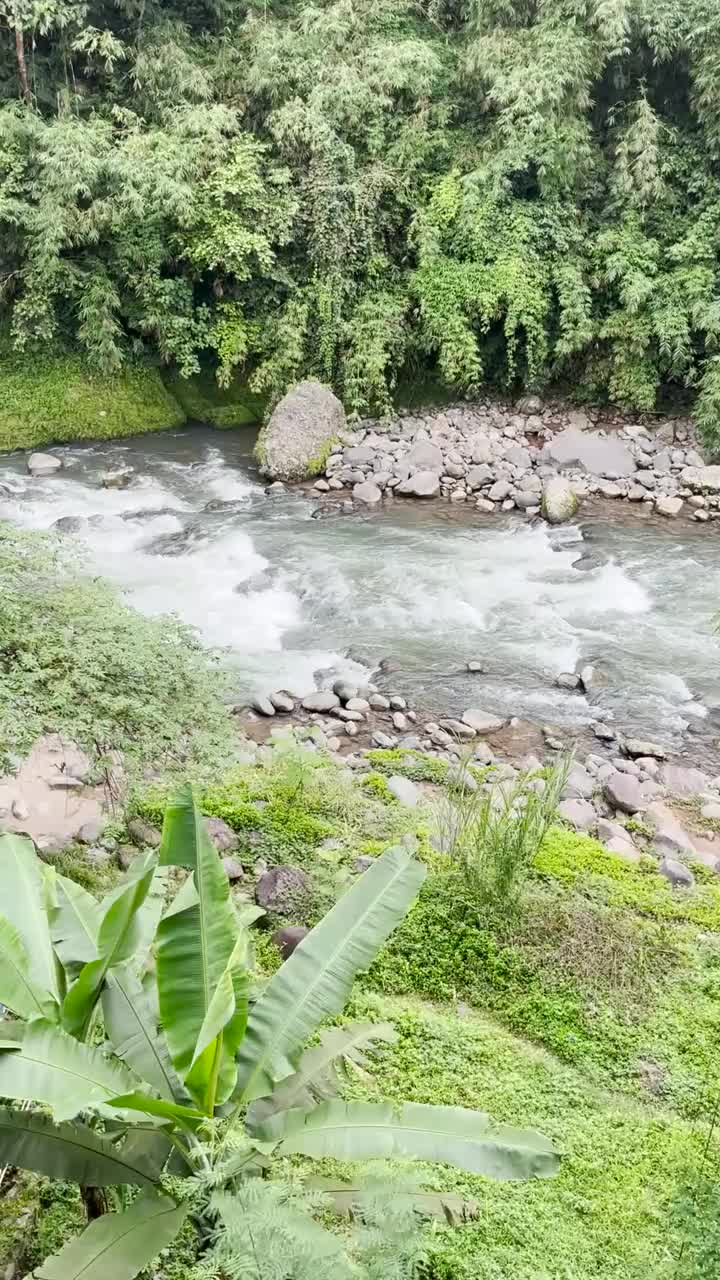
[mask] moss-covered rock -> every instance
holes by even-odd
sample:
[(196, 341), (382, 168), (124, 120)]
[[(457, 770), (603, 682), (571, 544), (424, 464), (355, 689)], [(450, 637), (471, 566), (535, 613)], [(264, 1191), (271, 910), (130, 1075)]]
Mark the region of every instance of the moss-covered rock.
[(90, 372), (81, 355), (56, 350), (49, 353), (16, 353), (6, 340), (0, 342), (0, 451), (88, 439), (106, 439), (177, 427), (186, 421), (186, 413), (163, 382), (157, 369), (145, 363), (131, 364), (114, 377), (101, 377)]
[(255, 455), (263, 471), (271, 478), (286, 481), (297, 481), (320, 474), (325, 468), (332, 447), (346, 424), (343, 406), (329, 388), (312, 379), (298, 384), (280, 401), (258, 439)]

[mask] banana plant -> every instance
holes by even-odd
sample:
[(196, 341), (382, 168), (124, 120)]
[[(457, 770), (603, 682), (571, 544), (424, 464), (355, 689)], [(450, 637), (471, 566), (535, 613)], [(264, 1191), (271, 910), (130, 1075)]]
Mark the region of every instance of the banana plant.
[[(140, 857), (117, 887), (101, 901), (39, 860), (29, 839), (0, 835), (0, 1000), (11, 1013), (0, 1025), (0, 1161), (89, 1187), (138, 1189), (125, 1194), (125, 1208), (99, 1217), (34, 1272), (37, 1280), (130, 1280), (174, 1239), (191, 1207), (186, 1181), (209, 1166), (203, 1135), (213, 1125), (235, 1138), (212, 1177), (230, 1194), (241, 1179), (266, 1171), (274, 1154), (354, 1161), (394, 1157), (442, 1162), (502, 1180), (554, 1175), (559, 1163), (551, 1143), (538, 1133), (493, 1124), (487, 1115), (463, 1108), (341, 1100), (338, 1096), (337, 1063), (362, 1062), (369, 1043), (394, 1038), (390, 1025), (331, 1026), (308, 1048), (322, 1022), (341, 1013), (357, 972), (366, 969), (414, 900), (426, 871), (403, 847), (390, 849), (348, 890), (253, 999), (251, 924), (259, 913), (248, 903), (233, 900), (223, 865), (207, 833), (190, 785), (185, 785), (168, 804), (159, 852)], [(232, 1155), (239, 1134), (245, 1143), (242, 1158)]]

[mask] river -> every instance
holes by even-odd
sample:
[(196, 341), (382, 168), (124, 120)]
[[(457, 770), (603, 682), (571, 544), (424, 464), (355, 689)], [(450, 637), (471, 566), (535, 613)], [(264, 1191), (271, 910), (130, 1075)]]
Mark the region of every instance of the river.
[[(302, 491), (266, 496), (251, 460), (253, 432), (194, 428), (123, 441), (58, 449), (65, 468), (47, 480), (29, 477), (23, 454), (0, 457), (0, 516), (29, 528), (48, 529), (62, 516), (85, 519), (77, 538), (87, 546), (92, 567), (116, 583), (135, 607), (150, 612), (174, 611), (198, 629), (207, 643), (225, 649), (236, 674), (237, 696), (284, 687), (301, 694), (313, 688), (318, 671), (368, 675), (347, 654), (350, 649), (375, 661), (390, 654), (402, 665), (394, 682), (423, 709), (458, 712), (469, 705), (553, 724), (578, 726), (606, 714), (620, 726), (679, 746), (686, 735), (717, 736), (720, 719), (720, 653), (711, 620), (720, 607), (719, 528), (639, 519), (620, 505), (556, 529), (514, 514), (490, 517), (438, 504), (396, 501), (385, 513), (313, 520), (318, 501)], [(595, 663), (601, 681), (590, 698), (554, 687), (554, 677), (586, 663)], [(102, 473), (129, 464), (138, 477), (127, 491), (102, 489)], [(472, 676), (463, 671), (468, 658), (482, 661), (486, 673)]]

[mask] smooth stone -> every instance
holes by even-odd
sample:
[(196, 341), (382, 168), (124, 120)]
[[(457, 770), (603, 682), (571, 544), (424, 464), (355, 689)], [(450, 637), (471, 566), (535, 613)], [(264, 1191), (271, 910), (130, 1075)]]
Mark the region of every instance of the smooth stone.
[(357, 735), (358, 731), (358, 724), (352, 721), (348, 721), (345, 725), (345, 732), (347, 736), (353, 737)]
[(557, 687), (572, 691), (578, 690), (581, 686), (581, 679), (577, 674), (571, 673), (562, 673), (556, 677), (554, 682)]
[(285, 689), (269, 694), (269, 701), (275, 710), (279, 712), (288, 714), (293, 712), (295, 707), (295, 700)]
[(366, 714), (371, 709), (369, 701), (360, 697), (353, 697), (347, 701), (345, 710), (356, 711)]
[(640, 862), (642, 854), (630, 840), (617, 837), (613, 837), (605, 843), (604, 847), (609, 852), (621, 857), (627, 861), (632, 862)]
[(471, 659), (466, 664), (466, 672), (474, 674), (482, 674), (486, 673), (486, 665), (479, 660)]
[(563, 467), (577, 467), (597, 476), (605, 476), (611, 473), (616, 477), (632, 476), (636, 469), (635, 461), (626, 444), (617, 436), (602, 436), (596, 432), (579, 431), (571, 426), (553, 437), (543, 450), (543, 457)]
[(346, 707), (336, 709), (335, 715), (342, 721), (347, 723), (350, 722), (357, 723), (362, 722), (365, 718), (364, 714), (360, 711), (356, 711)]
[(261, 715), (267, 717), (271, 717), (275, 715), (276, 709), (271, 698), (261, 695), (256, 695), (252, 698), (251, 705), (252, 709)]
[(305, 710), (319, 712), (324, 712), (332, 710), (340, 705), (340, 700), (336, 694), (327, 690), (321, 690), (307, 695), (302, 701), (302, 706)]
[(93, 845), (99, 841), (105, 825), (104, 821), (98, 820), (90, 820), (82, 825), (77, 834), (77, 839), (82, 843), (88, 845)]
[(222, 858), (222, 863), (223, 867), (229, 881), (233, 883), (244, 879), (244, 870), (240, 863), (229, 855)]
[(389, 697), (390, 707), (394, 710), (405, 711), (407, 708), (407, 702), (405, 698), (397, 695), (393, 695)]
[(661, 497), (656, 500), (655, 507), (657, 513), (669, 518), (675, 518), (680, 515), (684, 505), (683, 499), (676, 497)]
[(580, 799), (587, 800), (591, 799), (594, 791), (595, 783), (588, 771), (580, 764), (575, 763), (569, 771), (563, 794), (563, 799)]
[(602, 843), (606, 843), (612, 840), (619, 840), (627, 842), (631, 842), (631, 838), (625, 827), (620, 823), (600, 816), (597, 823), (597, 837)]
[(554, 525), (563, 523), (571, 519), (577, 512), (579, 505), (579, 500), (577, 494), (568, 480), (560, 476), (556, 476), (547, 481), (543, 489), (541, 503), (541, 512), (547, 522)]
[(660, 777), (662, 782), (670, 793), (677, 796), (695, 795), (699, 794), (707, 788), (709, 781), (708, 775), (696, 768), (672, 764), (665, 764), (662, 768)]
[(372, 734), (372, 740), (373, 745), (381, 749), (392, 749), (396, 744), (395, 739), (381, 731), (377, 730)]
[(387, 785), (388, 789), (395, 798), (406, 807), (411, 808), (415, 808), (421, 800), (421, 793), (415, 784), (409, 779), (399, 775), (394, 775), (387, 779)]
[(440, 472), (443, 467), (443, 455), (440, 448), (428, 441), (418, 440), (412, 446), (402, 460), (414, 473)]
[(437, 496), (440, 490), (440, 479), (437, 472), (426, 470), (421, 470), (401, 481), (395, 488), (395, 492), (403, 496), (410, 496), (431, 498)]
[(127, 824), (127, 830), (129, 835), (135, 844), (140, 847), (159, 847), (161, 840), (161, 834), (152, 824), (139, 817), (130, 820)]
[(381, 502), (382, 498), (382, 493), (379, 487), (373, 482), (368, 480), (357, 484), (353, 487), (353, 500), (364, 505), (373, 506)]
[(335, 682), (333, 686), (333, 693), (339, 698), (342, 703), (346, 703), (358, 696), (358, 687), (354, 685), (346, 680), (340, 679)]
[(558, 814), (578, 831), (589, 831), (594, 827), (597, 821), (597, 815), (592, 805), (587, 800), (580, 798), (562, 800), (558, 807)]
[(480, 709), (472, 708), (465, 711), (462, 716), (462, 722), (475, 730), (476, 733), (481, 734), (491, 733), (500, 730), (505, 725), (505, 720), (489, 714)]
[(604, 783), (604, 792), (607, 799), (614, 808), (631, 815), (645, 810), (648, 806), (648, 802), (638, 779), (627, 773), (621, 773), (615, 770)]
[(666, 749), (655, 743), (644, 740), (633, 738), (624, 739), (623, 748), (626, 754), (634, 758), (641, 757), (651, 757), (657, 760), (664, 760), (667, 755)]
[(388, 698), (381, 694), (377, 693), (372, 693), (368, 699), (370, 708), (374, 710), (388, 710), (390, 707), (390, 702)]
[(439, 723), (441, 728), (454, 736), (467, 740), (473, 739), (476, 735), (476, 731), (469, 725), (455, 719), (442, 719)]
[(408, 720), (404, 713), (400, 711), (396, 711), (392, 715), (393, 726), (397, 732), (405, 732), (408, 728)]
[(30, 474), (34, 476), (41, 477), (51, 475), (62, 468), (62, 460), (48, 453), (37, 452), (30, 455), (27, 464), (27, 468)]

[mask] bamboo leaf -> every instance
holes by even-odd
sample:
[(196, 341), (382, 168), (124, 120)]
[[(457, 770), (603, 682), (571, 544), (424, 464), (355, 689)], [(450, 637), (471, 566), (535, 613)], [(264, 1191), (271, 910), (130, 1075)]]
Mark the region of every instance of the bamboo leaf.
[(182, 1087), (173, 1070), (163, 1036), (159, 1031), (151, 999), (130, 964), (116, 966), (108, 974), (102, 996), (103, 1013), (106, 1032), (118, 1056), (145, 1082), (165, 1098), (171, 1101), (182, 1093)]
[(19, 935), (28, 959), (29, 976), (35, 988), (48, 993), (57, 999), (59, 995), (55, 962), (46, 907), (46, 891), (40, 864), (31, 841), (23, 837), (6, 833), (0, 835), (0, 900), (4, 915)]
[(4, 916), (0, 916), (0, 1002), (20, 1018), (51, 1017), (53, 1010), (57, 1008), (49, 994), (37, 987), (30, 976), (30, 964), (23, 942), (17, 930)]
[(494, 1124), (486, 1114), (459, 1107), (440, 1107), (411, 1103), (396, 1106), (391, 1103), (347, 1102), (334, 1100), (309, 1111), (299, 1109), (280, 1113), (260, 1125), (256, 1133), (262, 1141), (278, 1140), (278, 1153), (353, 1161), (381, 1158), (416, 1159), (444, 1163), (500, 1180), (511, 1180), (553, 1176), (559, 1168), (559, 1159), (548, 1139), (533, 1131)]
[(184, 1203), (179, 1205), (165, 1196), (142, 1196), (122, 1213), (104, 1215), (91, 1223), (81, 1235), (71, 1240), (56, 1254), (49, 1258), (32, 1273), (36, 1280), (130, 1280), (151, 1263), (160, 1251), (172, 1242), (181, 1227), (190, 1206)]
[(26, 1025), (20, 1048), (8, 1049), (8, 1043), (0, 1040), (0, 1097), (37, 1101), (50, 1107), (56, 1121), (70, 1119), (84, 1110), (100, 1107), (117, 1095), (134, 1092), (138, 1083), (134, 1076), (121, 1064), (108, 1059), (100, 1050), (78, 1042), (59, 1028), (39, 1019)]
[[(157, 937), (157, 974), (161, 1021), (175, 1069), (185, 1081), (195, 1061), (201, 1032), (206, 1039), (207, 1017), (217, 1023), (220, 1009), (229, 1010), (226, 969), (237, 941), (237, 925), (230, 899), (229, 882), (196, 805), (191, 786), (182, 787), (167, 807), (160, 851), (160, 864), (185, 866), (193, 870), (192, 885), (182, 887), (175, 902), (160, 922)], [(220, 1048), (216, 1063), (195, 1074), (206, 1080), (209, 1070), (216, 1070), (218, 1078), (217, 1098), (227, 1099), (234, 1086), (236, 1075), (234, 1055)], [(213, 998), (220, 984), (223, 988), (210, 1015)], [(203, 1101), (203, 1087), (193, 1090), (194, 1096)], [(242, 1033), (240, 1018), (233, 1038)]]
[(258, 1002), (254, 1006), (238, 1057), (238, 1095), (248, 1101), (271, 1094), (276, 1083), (294, 1073), (298, 1052), (323, 1019), (342, 1010), (357, 972), (366, 969), (412, 902), (427, 872), (403, 847), (390, 849), (364, 874), (300, 944), (272, 978)]
[(105, 1186), (127, 1184), (150, 1186), (157, 1182), (160, 1171), (152, 1160), (136, 1146), (128, 1152), (81, 1123), (56, 1124), (46, 1115), (0, 1107), (0, 1149), (4, 1162), (57, 1179), (71, 1180), (82, 1185)]

